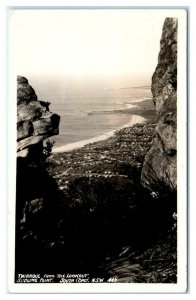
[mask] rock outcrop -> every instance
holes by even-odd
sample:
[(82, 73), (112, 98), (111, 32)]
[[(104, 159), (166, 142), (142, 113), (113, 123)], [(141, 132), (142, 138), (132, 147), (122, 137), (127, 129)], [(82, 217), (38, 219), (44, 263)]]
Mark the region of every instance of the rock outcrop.
[(60, 117), (56, 114), (49, 111), (49, 105), (50, 103), (42, 101), (38, 101), (37, 96), (33, 88), (29, 84), (27, 79), (18, 75), (17, 80), (17, 157), (25, 157), (29, 156), (32, 152), (41, 151), (42, 145), (43, 140), (53, 135), (58, 134), (59, 130), (59, 123)]
[(143, 182), (148, 186), (155, 190), (162, 189), (164, 185), (165, 187), (175, 190), (177, 186), (177, 130), (177, 19), (171, 18), (166, 18), (163, 27), (162, 35), (160, 43), (160, 49), (157, 66), (152, 78), (152, 84), (151, 88), (153, 96), (153, 101), (156, 107), (157, 113), (157, 120), (155, 130), (155, 136), (151, 147), (145, 158), (141, 177)]
[[(32, 260), (32, 269), (36, 261), (33, 258), (39, 250), (38, 244), (42, 241), (48, 239), (48, 235), (53, 237), (56, 226), (56, 212), (57, 204), (56, 197), (58, 190), (55, 180), (46, 173), (45, 165), (46, 159), (50, 153), (49, 150), (46, 154), (47, 146), (43, 146), (43, 140), (51, 136), (58, 134), (60, 117), (56, 114), (49, 111), (49, 103), (38, 100), (34, 90), (29, 84), (26, 78), (19, 76), (17, 78), (17, 163), (16, 206), (16, 270), (22, 268), (25, 273), (25, 265), (27, 265), (27, 261)], [(29, 259), (29, 252), (31, 254)]]

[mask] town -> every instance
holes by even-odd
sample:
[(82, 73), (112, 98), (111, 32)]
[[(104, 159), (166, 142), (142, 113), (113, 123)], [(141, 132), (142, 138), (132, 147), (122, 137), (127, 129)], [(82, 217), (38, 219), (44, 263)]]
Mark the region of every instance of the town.
[(60, 190), (67, 191), (70, 181), (76, 178), (111, 178), (122, 177), (126, 178), (131, 176), (133, 170), (141, 171), (141, 167), (145, 156), (151, 144), (154, 133), (155, 124), (151, 123), (146, 124), (136, 124), (131, 127), (124, 128), (116, 132), (114, 136), (106, 140), (87, 145), (82, 148), (58, 154), (56, 153), (51, 155), (49, 159), (48, 170), (51, 175), (56, 179)]

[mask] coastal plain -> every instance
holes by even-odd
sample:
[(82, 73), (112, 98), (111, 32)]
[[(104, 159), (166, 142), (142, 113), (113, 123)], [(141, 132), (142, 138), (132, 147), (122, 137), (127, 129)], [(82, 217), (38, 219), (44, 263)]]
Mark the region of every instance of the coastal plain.
[(138, 115), (142, 117), (146, 117), (145, 122), (140, 124), (138, 123), (130, 127), (125, 127), (115, 132), (113, 136), (107, 139), (93, 143), (90, 143), (78, 149), (74, 149), (74, 143), (71, 151), (69, 145), (65, 145), (64, 150), (66, 151), (61, 153), (56, 153), (54, 146), (54, 151), (48, 159), (48, 170), (50, 175), (56, 178), (61, 190), (66, 190), (72, 177), (82, 177), (97, 178), (102, 177), (106, 178), (117, 177), (128, 177), (133, 168), (139, 172), (141, 172), (141, 170), (144, 158), (150, 147), (153, 137), (156, 118), (156, 112), (151, 99), (146, 99), (139, 102), (134, 102), (135, 107), (120, 111), (119, 113), (134, 114)]

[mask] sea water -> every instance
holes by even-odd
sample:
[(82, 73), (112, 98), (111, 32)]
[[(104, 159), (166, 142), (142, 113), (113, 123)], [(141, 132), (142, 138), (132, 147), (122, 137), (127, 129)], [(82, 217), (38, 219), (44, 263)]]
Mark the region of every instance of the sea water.
[[(55, 147), (87, 141), (87, 142), (96, 141), (97, 137), (101, 137), (97, 140), (99, 140), (110, 135), (114, 130), (121, 128), (127, 124), (131, 124), (143, 121), (144, 118), (130, 114), (130, 108), (137, 106), (135, 102), (152, 97), (149, 86), (144, 86), (140, 81), (136, 87), (130, 80), (104, 80), (89, 78), (68, 78), (59, 80), (55, 79), (45, 80), (29, 80), (29, 82), (34, 88), (39, 100), (49, 101), (51, 103), (50, 110), (60, 115), (60, 122), (59, 135), (49, 138), (55, 141)], [(123, 114), (119, 112), (123, 110)]]

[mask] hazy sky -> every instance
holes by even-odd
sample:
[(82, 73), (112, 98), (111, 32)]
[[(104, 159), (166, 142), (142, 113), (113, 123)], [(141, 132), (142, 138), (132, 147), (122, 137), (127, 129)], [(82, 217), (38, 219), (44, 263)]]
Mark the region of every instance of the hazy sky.
[(10, 67), (16, 71), (16, 74), (27, 75), (46, 74), (51, 75), (100, 74), (152, 74), (156, 66), (160, 44), (161, 33), (162, 27), (165, 17), (174, 15), (173, 11), (164, 10), (108, 9), (76, 9), (52, 10), (20, 10), (10, 11), (9, 22), (9, 51)]

